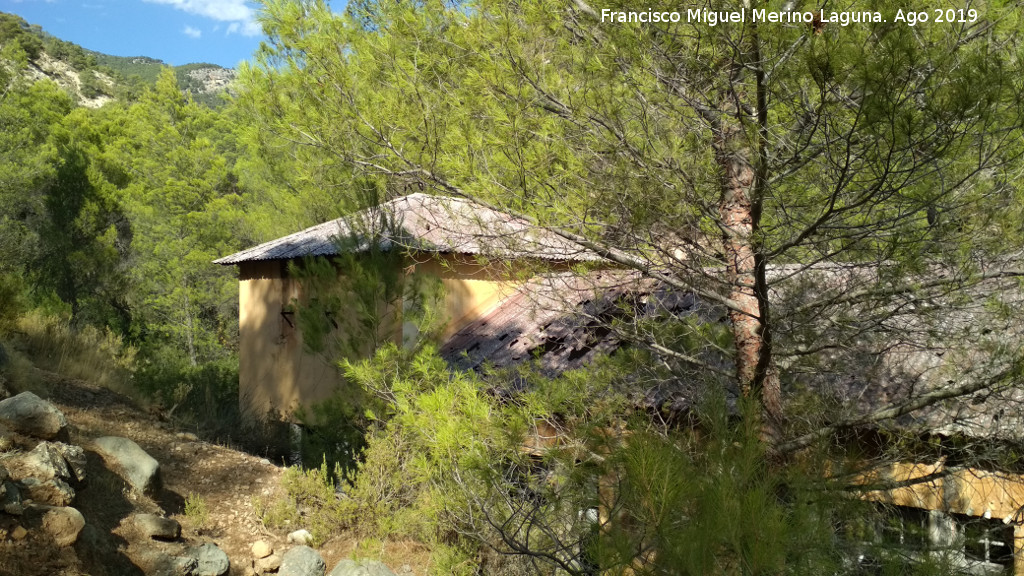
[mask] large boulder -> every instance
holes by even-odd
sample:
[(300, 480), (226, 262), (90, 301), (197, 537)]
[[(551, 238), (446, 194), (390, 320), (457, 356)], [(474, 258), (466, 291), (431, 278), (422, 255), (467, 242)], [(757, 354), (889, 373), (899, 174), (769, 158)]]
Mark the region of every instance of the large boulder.
[(337, 564), (328, 576), (396, 576), (393, 571), (380, 561), (372, 560), (358, 560), (344, 559)]
[(0, 423), (14, 431), (22, 434), (48, 440), (65, 436), (67, 432), (67, 422), (65, 416), (51, 404), (43, 400), (31, 392), (24, 392), (15, 396), (0, 401)]
[(283, 555), (281, 565), (278, 572), (279, 576), (325, 576), (326, 570), (326, 563), (318, 552), (307, 546), (298, 546), (289, 550)]
[(197, 576), (221, 576), (228, 573), (230, 566), (228, 556), (219, 548), (215, 545), (210, 543), (205, 543), (190, 550), (190, 556), (196, 559), (198, 564), (196, 572)]
[(153, 494), (159, 490), (161, 486), (160, 468), (158, 462), (131, 440), (119, 437), (101, 437), (94, 441), (94, 449), (104, 460), (109, 467), (123, 478), (134, 488), (142, 493)]

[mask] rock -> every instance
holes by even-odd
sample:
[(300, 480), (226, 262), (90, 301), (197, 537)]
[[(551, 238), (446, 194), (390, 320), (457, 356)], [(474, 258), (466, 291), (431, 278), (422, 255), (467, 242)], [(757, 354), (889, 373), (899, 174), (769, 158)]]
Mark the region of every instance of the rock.
[(396, 576), (394, 572), (381, 562), (374, 560), (357, 560), (346, 559), (339, 562), (329, 574), (328, 576)]
[(71, 471), (61, 453), (52, 442), (41, 442), (31, 451), (6, 460), (6, 466), (12, 479), (20, 481), (30, 478), (39, 480), (58, 479), (68, 479), (71, 475)]
[(268, 556), (257, 560), (256, 565), (261, 573), (274, 572), (280, 569), (282, 562), (282, 558), (276, 554), (272, 554)]
[(263, 540), (261, 540), (254, 543), (251, 548), (252, 555), (256, 559), (260, 559), (269, 556), (273, 553), (273, 548), (269, 543)]
[(132, 517), (132, 521), (137, 529), (148, 538), (171, 540), (177, 539), (180, 535), (181, 531), (181, 526), (177, 521), (152, 514), (136, 514)]
[(95, 440), (95, 449), (103, 458), (106, 463), (135, 489), (146, 494), (154, 494), (161, 486), (159, 463), (131, 440), (119, 437), (102, 437)]
[(196, 572), (196, 576), (221, 576), (227, 573), (230, 567), (228, 556), (220, 549), (215, 545), (208, 542), (190, 550), (189, 555), (196, 559), (198, 566)]
[(175, 435), (178, 439), (188, 442), (196, 442), (200, 439), (194, 434), (189, 432), (180, 432)]
[(77, 509), (69, 507), (52, 507), (45, 512), (42, 519), (43, 530), (51, 537), (57, 545), (62, 547), (74, 544), (85, 525), (85, 520), (83, 516)]
[(67, 421), (63, 414), (51, 404), (43, 400), (31, 392), (24, 392), (10, 398), (0, 401), (0, 423), (19, 433), (48, 440), (67, 435)]
[(307, 546), (299, 546), (289, 550), (283, 555), (280, 568), (278, 572), (279, 576), (325, 576), (326, 570), (326, 564), (318, 552)]
[(19, 541), (27, 537), (28, 532), (23, 526), (18, 525), (13, 528), (10, 534), (12, 539)]
[(300, 529), (288, 534), (287, 538), (287, 542), (302, 545), (308, 545), (312, 541), (312, 537), (311, 533), (304, 529)]
[(198, 568), (198, 561), (190, 556), (177, 557), (155, 549), (144, 548), (140, 549), (136, 548), (130, 552), (131, 559), (143, 572), (147, 576), (196, 576)]
[(31, 500), (54, 506), (62, 507), (71, 504), (74, 500), (75, 496), (75, 492), (67, 483), (60, 479), (54, 478), (40, 481), (38, 478), (24, 478), (21, 483)]
[(86, 476), (86, 467), (87, 461), (84, 449), (79, 446), (59, 442), (55, 442), (50, 445), (58, 451), (64, 460), (69, 466), (77, 481), (81, 482), (85, 480)]
[(16, 515), (21, 515), (23, 511), (21, 492), (14, 483), (7, 481), (2, 484), (4, 490), (0, 495), (0, 509), (9, 514)]

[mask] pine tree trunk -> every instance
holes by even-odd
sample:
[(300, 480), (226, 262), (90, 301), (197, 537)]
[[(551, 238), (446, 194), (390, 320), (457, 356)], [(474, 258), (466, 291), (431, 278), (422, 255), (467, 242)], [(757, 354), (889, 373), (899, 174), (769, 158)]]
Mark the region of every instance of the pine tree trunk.
[(738, 133), (723, 133), (715, 142), (716, 159), (721, 171), (721, 194), (718, 213), (722, 223), (724, 252), (726, 260), (727, 278), (730, 284), (729, 297), (737, 306), (728, 313), (737, 351), (735, 359), (737, 379), (744, 397), (759, 399), (762, 415), (762, 439), (770, 446), (779, 439), (778, 428), (782, 418), (781, 387), (771, 352), (770, 326), (768, 322), (768, 302), (763, 263), (758, 256), (756, 236), (760, 215), (753, 198), (756, 174), (749, 160), (742, 151), (736, 151), (730, 142)]

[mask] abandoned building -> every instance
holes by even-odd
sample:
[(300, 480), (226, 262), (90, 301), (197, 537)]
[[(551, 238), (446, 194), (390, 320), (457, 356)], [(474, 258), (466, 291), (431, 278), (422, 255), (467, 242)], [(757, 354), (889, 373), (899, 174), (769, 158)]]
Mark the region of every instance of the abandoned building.
[[(402, 254), (393, 264), (399, 277), (430, 277), (443, 285), (441, 310), (447, 322), (440, 332), (441, 354), (455, 370), (508, 366), (529, 358), (550, 375), (583, 366), (597, 355), (614, 352), (624, 341), (609, 326), (626, 301), (633, 314), (697, 315), (712, 322), (723, 317), (693, 296), (663, 289), (634, 273), (607, 264), (597, 255), (543, 228), (463, 199), (415, 194), (394, 199), (344, 219), (330, 221), (216, 260), (218, 264), (239, 266), (240, 400), (243, 413), (287, 415), (331, 396), (340, 377), (330, 358), (307, 349), (292, 304), (309, 296), (294, 271), (305, 258), (332, 258), (345, 249), (360, 254), (372, 246)], [(1024, 473), (965, 467), (943, 457), (931, 463), (889, 463), (873, 468), (864, 481), (886, 483), (891, 487), (869, 494), (870, 499), (886, 504), (890, 520), (879, 530), (885, 538), (911, 550), (942, 549), (953, 554), (966, 574), (1024, 574)], [(912, 391), (950, 361), (916, 350), (902, 357), (896, 352), (889, 361), (849, 358), (850, 365), (877, 367), (819, 384), (842, 398), (856, 397), (865, 412)], [(903, 418), (897, 426), (917, 425), (937, 436), (993, 437), (997, 442), (1019, 442), (1024, 421), (1018, 414), (1005, 414), (999, 395), (945, 402), (910, 422)], [(385, 302), (394, 319), (381, 325), (380, 341), (407, 342), (416, 332), (403, 318), (408, 302)], [(655, 392), (637, 402), (683, 414), (691, 398)], [(916, 374), (900, 383), (892, 376), (901, 362)], [(958, 423), (969, 416), (971, 424)]]

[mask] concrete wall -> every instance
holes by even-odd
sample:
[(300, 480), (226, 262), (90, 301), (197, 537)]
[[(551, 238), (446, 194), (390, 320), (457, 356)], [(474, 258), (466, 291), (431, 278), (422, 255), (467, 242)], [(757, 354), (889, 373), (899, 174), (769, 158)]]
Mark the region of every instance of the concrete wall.
[[(300, 282), (288, 277), (286, 261), (243, 262), (240, 266), (240, 368), (240, 407), (248, 417), (272, 415), (287, 418), (300, 406), (308, 407), (331, 396), (341, 383), (340, 375), (333, 364), (333, 353), (314, 354), (304, 349), (301, 331), (297, 327), (294, 315), (282, 314), (294, 299), (301, 301), (305, 296)], [(421, 255), (403, 261), (403, 278), (413, 274), (426, 276), (429, 282), (439, 282), (443, 288), (443, 312), (448, 321), (440, 335), (445, 338), (489, 311), (521, 283), (522, 278), (503, 265), (485, 265), (466, 255)], [(418, 338), (414, 327), (400, 319), (385, 326), (381, 339), (400, 342)]]

